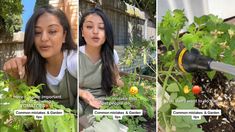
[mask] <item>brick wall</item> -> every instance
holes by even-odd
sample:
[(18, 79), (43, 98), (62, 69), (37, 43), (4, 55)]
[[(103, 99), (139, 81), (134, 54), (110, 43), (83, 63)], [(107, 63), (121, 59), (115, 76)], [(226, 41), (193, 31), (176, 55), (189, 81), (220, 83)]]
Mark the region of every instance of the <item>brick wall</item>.
[(77, 15), (78, 9), (78, 0), (49, 0), (49, 4), (50, 4), (55, 7), (57, 7), (64, 11), (70, 22), (70, 23), (72, 30), (74, 40), (77, 44), (78, 40), (78, 36), (77, 31), (78, 31), (77, 27), (78, 27), (77, 23), (78, 19)]
[(23, 54), (23, 39), (24, 34), (23, 32), (13, 33), (13, 38), (7, 39), (3, 38), (4, 34), (0, 35), (0, 70), (2, 70), (3, 66), (4, 63), (11, 58), (18, 56), (22, 56)]

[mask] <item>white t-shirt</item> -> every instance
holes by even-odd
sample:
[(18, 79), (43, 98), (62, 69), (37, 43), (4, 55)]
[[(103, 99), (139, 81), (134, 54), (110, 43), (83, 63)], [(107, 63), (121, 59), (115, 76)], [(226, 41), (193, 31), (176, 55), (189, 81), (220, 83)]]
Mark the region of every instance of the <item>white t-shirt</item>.
[(66, 68), (73, 77), (77, 78), (77, 50), (71, 50), (68, 55), (68, 51), (66, 50), (62, 53), (64, 53), (64, 57), (61, 68), (59, 73), (56, 77), (52, 75), (51, 75), (48, 71), (46, 75), (47, 81), (47, 83), (50, 85), (58, 85), (59, 83), (63, 78), (65, 73), (65, 70)]
[[(117, 53), (115, 49), (114, 50), (113, 54), (114, 52), (114, 60), (115, 64), (118, 64), (119, 62), (119, 58)], [(79, 51), (80, 51), (85, 54), (85, 46), (84, 45), (79, 47)]]
[[(60, 71), (58, 75), (59, 76), (55, 76), (51, 75), (48, 71), (46, 74), (47, 82), (49, 85), (58, 85), (59, 83), (63, 78), (65, 73), (65, 71), (66, 67), (69, 72), (73, 77), (77, 78), (77, 59), (78, 53), (77, 55), (77, 50), (71, 50), (69, 54), (67, 50), (65, 50), (64, 53), (64, 57)], [(117, 53), (115, 49), (114, 50), (114, 58), (115, 64), (118, 64), (119, 62), (119, 58)], [(79, 49), (81, 52), (85, 54), (85, 46), (80, 46)]]

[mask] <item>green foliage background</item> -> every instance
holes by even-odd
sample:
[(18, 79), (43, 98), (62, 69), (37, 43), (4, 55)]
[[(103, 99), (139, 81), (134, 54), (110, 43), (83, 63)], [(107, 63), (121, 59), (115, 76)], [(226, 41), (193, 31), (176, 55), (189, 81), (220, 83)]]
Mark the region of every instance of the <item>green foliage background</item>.
[(21, 29), (22, 23), (22, 19), (21, 15), (23, 11), (23, 5), (21, 4), (21, 0), (1, 0), (0, 3), (1, 6), (0, 11), (0, 34), (4, 34), (3, 33), (8, 36), (12, 36), (14, 32), (20, 31)]

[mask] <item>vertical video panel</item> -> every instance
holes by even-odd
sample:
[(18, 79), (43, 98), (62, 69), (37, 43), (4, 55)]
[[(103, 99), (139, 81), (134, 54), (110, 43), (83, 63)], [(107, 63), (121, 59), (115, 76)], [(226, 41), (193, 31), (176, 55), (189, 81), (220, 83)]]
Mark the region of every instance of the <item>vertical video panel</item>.
[(79, 131), (113, 131), (117, 132), (138, 131), (143, 131), (156, 132), (156, 45), (155, 41), (156, 37), (156, 1), (129, 1), (127, 0), (95, 1), (80, 0), (79, 3)]
[(207, 132), (216, 131), (235, 131), (235, 87), (234, 83), (235, 73), (235, 68), (234, 45), (235, 39), (234, 32), (235, 32), (234, 19), (235, 11), (231, 5), (234, 1), (228, 1), (226, 4), (219, 1), (186, 1), (182, 0), (178, 1), (166, 0), (168, 1), (159, 1), (158, 28), (158, 33), (159, 37), (158, 44), (158, 66), (160, 87), (158, 88), (160, 95), (158, 98), (158, 117), (159, 131), (203, 131)]
[(34, 0), (30, 1), (20, 0), (14, 1), (1, 1), (0, 4), (1, 8), (0, 15), (0, 53), (1, 57), (0, 86), (0, 131), (3, 132), (9, 131), (10, 132), (32, 131), (45, 132), (73, 132), (77, 131), (77, 57), (77, 30), (77, 17), (78, 1), (74, 0), (60, 1), (53, 0), (45, 1)]

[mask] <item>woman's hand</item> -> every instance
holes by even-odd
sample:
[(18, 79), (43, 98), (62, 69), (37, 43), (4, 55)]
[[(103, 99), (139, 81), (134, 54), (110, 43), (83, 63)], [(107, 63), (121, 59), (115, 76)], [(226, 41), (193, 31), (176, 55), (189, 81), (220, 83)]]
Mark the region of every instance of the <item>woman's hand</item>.
[(23, 57), (16, 57), (11, 59), (4, 63), (3, 70), (7, 73), (13, 77), (17, 78), (18, 79), (20, 78), (21, 80), (24, 76), (25, 74), (25, 68), (24, 66), (26, 62), (27, 58), (26, 56), (21, 56)]
[(102, 104), (102, 102), (94, 97), (90, 92), (85, 90), (79, 89), (79, 97), (80, 97), (87, 103), (91, 106), (95, 108), (100, 108)]
[(116, 85), (120, 87), (123, 87), (124, 86), (124, 82), (122, 81), (120, 76), (118, 75), (116, 78)]
[(115, 68), (115, 82), (116, 80), (115, 84), (116, 86), (123, 87), (124, 86), (124, 82), (122, 81), (119, 73), (118, 67), (116, 64), (114, 68)]

